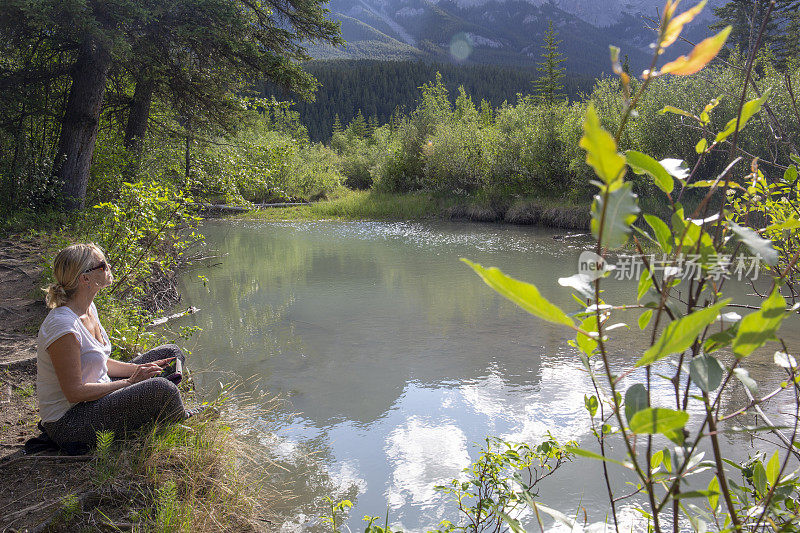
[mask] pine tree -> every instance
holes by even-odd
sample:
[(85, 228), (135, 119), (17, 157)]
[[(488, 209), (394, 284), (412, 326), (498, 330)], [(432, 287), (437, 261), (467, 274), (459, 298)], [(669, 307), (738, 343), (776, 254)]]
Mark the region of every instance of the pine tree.
[(377, 116), (371, 115), (367, 123), (367, 135), (371, 137), (380, 126)]
[(494, 112), (490, 103), (486, 99), (482, 99), (481, 101), (479, 113), (479, 119), (482, 126), (485, 127), (492, 125), (494, 118)]
[(565, 77), (565, 68), (560, 65), (566, 60), (559, 51), (558, 46), (562, 41), (557, 39), (557, 33), (554, 29), (552, 20), (548, 24), (548, 29), (544, 37), (542, 61), (536, 65), (540, 75), (534, 82), (535, 92), (538, 99), (547, 106), (552, 106), (565, 95), (563, 93), (564, 90), (563, 81)]
[(358, 137), (365, 137), (367, 134), (367, 125), (363, 115), (361, 111), (359, 110), (356, 116), (350, 123), (348, 126), (348, 130), (354, 135)]
[[(728, 41), (729, 46), (738, 48), (747, 55), (755, 45), (770, 4), (772, 0), (730, 0), (725, 4), (715, 9), (714, 14), (719, 20), (709, 27), (713, 30), (718, 31), (729, 25), (733, 28)], [(775, 5), (766, 24), (760, 43), (760, 47), (780, 48), (783, 31), (787, 24), (800, 6), (800, 0), (775, 0)]]
[(800, 59), (800, 10), (795, 10), (789, 16), (778, 46), (778, 52), (780, 67), (785, 70), (789, 70), (796, 67)]
[(332, 134), (341, 133), (343, 129), (342, 126), (340, 118), (338, 113), (336, 113), (334, 119), (332, 130)]
[(400, 126), (404, 118), (404, 115), (399, 105), (394, 108), (390, 117), (389, 124), (391, 131), (396, 131)]

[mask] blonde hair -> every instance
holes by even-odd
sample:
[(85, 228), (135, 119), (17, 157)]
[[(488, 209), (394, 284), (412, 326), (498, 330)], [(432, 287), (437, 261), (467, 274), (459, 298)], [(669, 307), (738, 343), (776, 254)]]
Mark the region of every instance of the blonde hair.
[(81, 274), (94, 266), (97, 255), (104, 257), (103, 251), (93, 243), (82, 243), (71, 245), (61, 250), (56, 256), (53, 263), (53, 274), (56, 282), (50, 284), (47, 288), (43, 289), (46, 293), (45, 298), (46, 303), (49, 308), (55, 308), (66, 304), (72, 297), (78, 289), (78, 281)]

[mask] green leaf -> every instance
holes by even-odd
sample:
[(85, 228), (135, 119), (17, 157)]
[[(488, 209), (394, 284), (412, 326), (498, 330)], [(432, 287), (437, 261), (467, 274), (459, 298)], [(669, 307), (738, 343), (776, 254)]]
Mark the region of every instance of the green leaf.
[(601, 455), (594, 452), (573, 446), (565, 446), (564, 448), (566, 452), (579, 456), (617, 464), (633, 471), (633, 464), (627, 463), (608, 457), (604, 457)]
[(653, 309), (648, 309), (643, 312), (640, 316), (638, 320), (638, 325), (641, 330), (644, 330), (648, 325), (652, 317), (653, 313)]
[(707, 338), (703, 346), (703, 350), (707, 353), (711, 353), (729, 345), (736, 336), (738, 329), (738, 323), (725, 330), (714, 334)]
[(511, 517), (505, 513), (501, 512), (499, 514), (500, 518), (508, 524), (510, 529), (514, 533), (526, 533), (526, 531), (517, 519)]
[(663, 115), (669, 113), (680, 115), (690, 118), (697, 118), (691, 113), (670, 105), (667, 105), (658, 112), (659, 115)]
[(730, 228), (737, 236), (750, 250), (754, 254), (759, 255), (769, 266), (776, 266), (778, 259), (778, 253), (774, 248), (770, 240), (762, 238), (753, 230), (749, 228), (740, 226), (732, 222), (729, 222)]
[(661, 449), (651, 456), (651, 470), (655, 470), (661, 464), (663, 460), (664, 453)]
[(626, 420), (630, 423), (635, 414), (644, 409), (648, 409), (648, 397), (646, 388), (641, 384), (635, 384), (628, 388), (625, 394), (625, 412)]
[(718, 504), (720, 491), (720, 487), (719, 482), (716, 476), (711, 480), (708, 486), (709, 495), (708, 500), (710, 508), (713, 513), (716, 509)]
[(733, 371), (735, 376), (739, 379), (742, 383), (752, 394), (756, 394), (758, 389), (757, 383), (749, 376), (749, 372), (745, 369), (741, 368), (735, 368)]
[(532, 284), (519, 281), (504, 274), (497, 268), (485, 268), (481, 265), (462, 258), (461, 260), (472, 268), (484, 281), (488, 285), (501, 295), (508, 299), (535, 316), (547, 321), (568, 326), (574, 328), (574, 321), (558, 307), (550, 302), (540, 294), (539, 290)]
[[(579, 332), (576, 337), (576, 345), (582, 352), (588, 356), (592, 354), (598, 346), (598, 342), (595, 338), (589, 337)], [(580, 330), (590, 333), (595, 333), (598, 331), (597, 320), (597, 315), (591, 315), (582, 322), (580, 326)]]
[(656, 185), (663, 191), (668, 194), (672, 192), (674, 188), (674, 181), (672, 177), (661, 164), (649, 155), (634, 150), (630, 150), (625, 153), (627, 163), (636, 174), (648, 174), (653, 178)]
[(707, 63), (711, 61), (723, 47), (732, 29), (732, 26), (728, 26), (719, 33), (702, 41), (690, 52), (689, 56), (681, 56), (674, 60), (664, 65), (661, 70), (662, 74), (670, 73), (676, 75), (691, 75), (703, 69)]
[(591, 230), (596, 239), (601, 240), (602, 246), (613, 249), (621, 247), (627, 242), (628, 236), (631, 232), (631, 226), (635, 221), (640, 210), (637, 204), (637, 197), (632, 191), (632, 183), (628, 182), (608, 189), (608, 205), (605, 209), (605, 216), (602, 236), (600, 236), (600, 225), (603, 215), (605, 202), (604, 193), (596, 195), (592, 207)]
[(585, 406), (591, 417), (594, 417), (597, 411), (599, 405), (597, 397), (595, 395), (589, 396), (591, 397), (585, 395), (584, 398), (585, 402)]
[(646, 408), (636, 413), (630, 422), (630, 428), (634, 433), (641, 434), (655, 434), (659, 433), (664, 434), (675, 430), (682, 429), (687, 423), (690, 415), (684, 411), (678, 411), (662, 408)]
[(778, 231), (791, 230), (795, 229), (800, 228), (800, 221), (796, 218), (792, 217), (780, 223), (773, 224), (765, 228), (766, 231)]
[(719, 496), (719, 491), (703, 490), (696, 490), (690, 491), (682, 492), (673, 496), (674, 499), (704, 498), (708, 498), (712, 496)]
[[(712, 179), (714, 180), (698, 180), (686, 185), (686, 188), (702, 188), (719, 187), (721, 180)], [(732, 189), (739, 189), (744, 190), (746, 189), (737, 183), (733, 182), (727, 182), (728, 187)]]
[[(691, 21), (700, 13), (707, 3), (707, 0), (703, 0), (692, 8), (684, 12), (677, 16), (671, 18), (663, 35), (663, 39), (661, 43), (662, 48), (666, 48), (673, 44), (678, 38), (684, 26)], [(677, 6), (677, 2), (673, 5)]]
[[(770, 94), (770, 89), (767, 89), (761, 98), (755, 99), (748, 102), (743, 106), (740, 117), (738, 121), (739, 125), (738, 130), (741, 131), (753, 115), (759, 112), (762, 106), (766, 101)], [(734, 118), (729, 121), (724, 129), (718, 133), (715, 139), (715, 142), (721, 142), (736, 131), (737, 127), (737, 118)]]
[(702, 390), (707, 393), (716, 390), (720, 384), (723, 376), (723, 368), (713, 356), (704, 354), (693, 359), (690, 365), (690, 376), (692, 381)]
[(653, 281), (651, 275), (646, 271), (641, 274), (638, 284), (637, 293), (637, 301), (641, 300), (641, 299), (653, 285)]
[(767, 490), (767, 479), (766, 472), (761, 462), (757, 461), (753, 468), (753, 482), (754, 486), (758, 491), (762, 495), (766, 494)]
[(673, 237), (668, 225), (660, 218), (654, 215), (646, 214), (644, 216), (646, 221), (651, 227), (662, 250), (666, 253), (670, 253), (672, 250)]
[(665, 448), (663, 451), (663, 462), (668, 473), (672, 471), (672, 457), (670, 453), (669, 449)]
[(706, 138), (701, 138), (698, 142), (695, 147), (695, 150), (697, 154), (701, 154), (705, 152), (708, 146), (708, 142)]
[(670, 440), (682, 447), (685, 444), (686, 434), (685, 430), (681, 428), (676, 429), (664, 432), (664, 435)]
[(760, 310), (754, 312), (741, 319), (736, 336), (733, 342), (733, 351), (738, 358), (748, 357), (753, 351), (762, 346), (768, 341), (774, 339), (782, 321), (787, 315), (785, 308), (785, 301), (776, 287), (768, 299), (764, 301)]
[(649, 348), (635, 366), (639, 367), (648, 365), (663, 358), (672, 353), (680, 353), (690, 347), (705, 328), (716, 319), (720, 311), (731, 299), (726, 299), (710, 307), (697, 311), (678, 320), (672, 321), (664, 330), (654, 345)]
[(785, 171), (783, 176), (783, 180), (788, 183), (793, 183), (798, 177), (798, 168), (794, 165), (790, 165)]
[(769, 461), (766, 468), (766, 474), (767, 480), (772, 487), (777, 483), (780, 470), (780, 463), (779, 452), (776, 450)]
[(608, 185), (622, 179), (625, 167), (625, 158), (617, 150), (617, 145), (612, 135), (603, 129), (593, 104), (588, 105), (583, 126), (584, 133), (578, 145), (587, 151), (586, 161), (595, 171), (598, 176)]

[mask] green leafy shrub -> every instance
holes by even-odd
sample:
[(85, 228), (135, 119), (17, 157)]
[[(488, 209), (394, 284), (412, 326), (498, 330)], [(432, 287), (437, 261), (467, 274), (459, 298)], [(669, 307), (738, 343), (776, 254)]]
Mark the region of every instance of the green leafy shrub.
[(216, 197), (227, 203), (240, 204), (247, 202), (261, 203), (266, 201), (299, 198), (308, 199), (314, 196), (329, 194), (339, 186), (342, 180), (336, 155), (333, 151), (321, 145), (311, 145), (303, 138), (298, 139), (285, 132), (275, 130), (274, 125), (260, 118), (240, 130), (237, 134), (219, 146), (208, 146), (196, 156), (197, 166), (193, 176), (196, 181), (196, 187), (212, 198)]
[(147, 347), (155, 337), (143, 331), (144, 325), (150, 318), (143, 311), (155, 312), (160, 310), (159, 302), (147, 298), (153, 296), (148, 286), (154, 278), (170, 274), (187, 259), (183, 256), (189, 247), (201, 241), (203, 237), (194, 231), (199, 219), (194, 213), (194, 200), (173, 186), (155, 181), (139, 181), (135, 183), (123, 183), (118, 200), (95, 205), (91, 214), (84, 221), (82, 232), (89, 240), (93, 240), (104, 249), (107, 258), (114, 270), (115, 282), (111, 289), (100, 293), (98, 307), (103, 309), (110, 321), (107, 325), (112, 343), (133, 350)]

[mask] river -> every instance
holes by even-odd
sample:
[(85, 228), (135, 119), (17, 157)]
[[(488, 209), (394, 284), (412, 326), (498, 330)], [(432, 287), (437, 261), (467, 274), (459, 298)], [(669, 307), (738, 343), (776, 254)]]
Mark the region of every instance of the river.
[[(277, 461), (292, 469), (294, 499), (283, 506), (284, 531), (321, 530), (318, 518), (325, 494), (354, 501), (347, 523), (353, 531), (362, 529), (362, 516), (389, 514), (390, 522), (407, 531), (425, 531), (443, 519), (458, 520), (452, 504), (433, 488), (456, 477), (476, 458), (486, 435), (535, 444), (548, 435), (595, 449), (584, 404), (584, 394), (591, 394), (591, 384), (574, 350), (567, 343), (571, 331), (534, 318), (496, 295), (458, 258), (465, 257), (537, 285), (545, 296), (568, 311), (577, 309), (569, 290), (558, 285), (556, 278), (576, 273), (580, 252), (592, 248), (590, 238), (553, 239), (564, 231), (490, 224), (431, 222), (268, 222), (219, 220), (205, 222), (201, 228), (209, 247), (224, 255), (217, 263), (183, 275), (184, 304), (202, 309), (183, 322), (203, 328), (189, 340), (193, 367), (213, 370), (196, 375), (198, 389), (212, 395), (221, 380), (252, 378), (247, 386), (285, 399), (272, 420), (263, 420), (262, 445), (270, 447)], [(585, 458), (564, 466), (541, 487), (540, 501), (569, 515), (586, 506), (590, 522), (602, 521), (609, 510), (600, 463)], [(645, 336), (638, 333), (635, 311), (615, 317), (632, 325), (612, 332), (611, 360), (620, 367), (630, 367), (644, 350)], [(781, 370), (771, 363), (775, 345), (748, 358), (746, 366), (765, 388), (781, 380)], [(755, 452), (750, 437), (730, 432), (723, 439), (728, 457), (738, 461)], [(611, 301), (633, 301), (635, 286), (612, 280), (607, 283)], [(723, 402), (723, 413), (743, 405), (747, 398), (738, 382)], [(657, 381), (655, 403), (671, 407), (671, 385)], [(789, 423), (791, 416), (778, 401), (767, 408), (775, 422)], [(622, 505), (624, 520), (633, 524), (637, 516), (630, 503)], [(749, 286), (733, 281), (728, 288), (742, 296)], [(792, 342), (799, 340), (795, 323), (785, 326)], [(625, 492), (624, 478), (617, 475), (617, 489)], [(697, 405), (692, 407), (692, 420), (700, 419)], [(627, 378), (629, 384), (642, 377), (635, 373)], [(669, 359), (658, 368), (670, 372)]]

